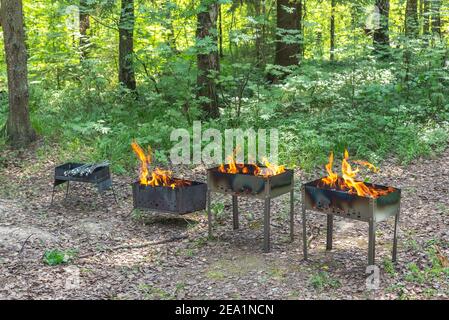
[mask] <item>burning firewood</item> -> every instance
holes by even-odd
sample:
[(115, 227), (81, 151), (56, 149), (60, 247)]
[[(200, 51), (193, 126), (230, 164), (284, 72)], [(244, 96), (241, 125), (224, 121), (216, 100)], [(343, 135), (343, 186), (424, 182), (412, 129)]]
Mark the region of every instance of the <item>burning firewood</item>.
[[(321, 180), (321, 181), (324, 186), (334, 189), (343, 191), (360, 196), (375, 198), (393, 192), (394, 188), (386, 188), (388, 189), (378, 188), (373, 185), (369, 186), (361, 181), (357, 181), (356, 178), (360, 168), (353, 169), (350, 163), (348, 150), (345, 150), (344, 157), (342, 161), (342, 174), (340, 177), (337, 173), (333, 172), (333, 166), (334, 156), (332, 151), (330, 155), (328, 164), (325, 167), (329, 175)], [(375, 173), (379, 172), (379, 169), (369, 162), (360, 160), (353, 160), (352, 162), (366, 167)]]
[(227, 157), (228, 161), (228, 165), (222, 164), (218, 167), (219, 172), (223, 173), (234, 174), (246, 174), (258, 176), (267, 177), (274, 176), (285, 172), (285, 166), (282, 165), (280, 166), (270, 163), (266, 157), (263, 158), (262, 161), (265, 167), (260, 167), (255, 164), (237, 164), (235, 158), (236, 158), (237, 148), (233, 152), (233, 154)]
[(141, 185), (153, 186), (160, 186), (171, 187), (171, 188), (187, 186), (191, 184), (191, 182), (185, 180), (173, 178), (171, 171), (158, 168), (156, 168), (150, 173), (149, 167), (150, 167), (152, 161), (151, 152), (151, 147), (148, 147), (148, 152), (146, 155), (144, 150), (136, 142), (132, 142), (131, 146), (140, 161), (140, 174), (139, 179)]

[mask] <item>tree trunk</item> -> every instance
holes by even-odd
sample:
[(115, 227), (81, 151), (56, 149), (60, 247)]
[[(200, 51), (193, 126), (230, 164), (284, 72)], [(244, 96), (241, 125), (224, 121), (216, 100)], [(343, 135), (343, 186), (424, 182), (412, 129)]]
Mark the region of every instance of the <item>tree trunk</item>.
[(90, 27), (90, 17), (89, 17), (87, 1), (85, 0), (80, 0), (79, 17), (79, 33), (80, 31), (79, 47), (81, 60), (88, 59), (89, 43), (89, 37), (87, 34), (87, 32)]
[(275, 65), (286, 66), (299, 65), (300, 46), (299, 42), (291, 43), (282, 40), (283, 36), (296, 35), (292, 32), (297, 31), (299, 34), (300, 22), (300, 15), (298, 14), (299, 8), (298, 4), (301, 5), (300, 1), (292, 0), (277, 0), (277, 34), (275, 60)]
[(3, 33), (7, 69), (9, 96), (9, 113), (6, 125), (7, 140), (15, 147), (25, 146), (36, 139), (36, 134), (30, 123), (28, 104), (29, 97), (27, 73), (27, 55), (25, 43), (25, 34), (24, 30), (22, 0), (1, 0), (0, 16)]
[(299, 28), (301, 36), (300, 51), (300, 56), (304, 58), (305, 50), (305, 45), (304, 41), (305, 37), (305, 26), (304, 22), (306, 18), (307, 11), (306, 4), (306, 0), (299, 0), (298, 8), (299, 22)]
[(131, 90), (136, 90), (136, 83), (134, 71), (133, 56), (133, 48), (134, 16), (134, 0), (121, 0), (121, 12), (119, 24), (119, 82)]
[(262, 20), (262, 22), (259, 22), (256, 26), (255, 50), (257, 66), (261, 67), (263, 69), (266, 64), (266, 40), (265, 42), (266, 34), (266, 2), (258, 0), (251, 0), (254, 5), (255, 16), (257, 17), (258, 21)]
[(418, 0), (418, 24), (421, 31), (421, 24), (423, 20), (423, 12), (424, 0)]
[[(405, 21), (405, 33), (406, 37), (411, 38), (416, 38), (419, 33), (418, 12), (418, 0), (407, 0), (406, 6)], [(404, 56), (405, 74), (404, 80), (408, 87), (409, 85), (411, 60), (412, 56), (411, 51), (407, 42), (405, 44)]]
[(222, 12), (221, 3), (219, 6), (219, 50), (220, 58), (222, 58), (224, 57), (223, 48), (223, 37)]
[(205, 97), (201, 103), (204, 114), (207, 118), (218, 118), (219, 116), (218, 97), (216, 85), (214, 80), (215, 74), (219, 72), (219, 58), (217, 44), (217, 32), (216, 28), (218, 15), (218, 9), (219, 5), (217, 2), (205, 1), (207, 4), (203, 5), (204, 9), (197, 14), (197, 25), (196, 36), (198, 40), (202, 40), (208, 38), (212, 39), (213, 48), (198, 48), (197, 58), (198, 76), (197, 74), (198, 97)]
[(423, 0), (423, 35), (428, 35), (430, 31), (430, 1), (432, 0)]
[(405, 35), (411, 38), (416, 38), (418, 34), (419, 30), (418, 17), (418, 6), (417, 0), (407, 0), (406, 6), (405, 25)]
[(175, 35), (171, 11), (172, 10), (170, 1), (165, 1), (165, 2), (164, 6), (166, 19), (164, 23), (165, 23), (165, 28), (169, 30), (169, 32), (167, 36), (167, 42), (169, 46), (174, 53), (178, 53)]
[(432, 14), (431, 25), (432, 33), (433, 35), (437, 35), (441, 37), (441, 9), (442, 1), (440, 0), (432, 0), (431, 3), (431, 10)]
[(335, 12), (336, 0), (331, 0), (331, 9), (330, 28), (330, 60), (333, 61), (335, 60)]
[(390, 1), (388, 0), (376, 0), (376, 6), (379, 11), (379, 26), (375, 26), (373, 37), (373, 41), (375, 53), (379, 53), (382, 57), (388, 54), (388, 49), (390, 45), (389, 32), (389, 23)]
[[(262, 44), (261, 40), (262, 37), (261, 32), (261, 28), (259, 24), (257, 24), (256, 27), (255, 34), (256, 32), (255, 39), (255, 46), (256, 62), (258, 66), (262, 63)], [(257, 19), (260, 19), (261, 15), (262, 8), (260, 7), (264, 5), (265, 4), (260, 1), (256, 0), (252, 2), (254, 5), (255, 15)]]

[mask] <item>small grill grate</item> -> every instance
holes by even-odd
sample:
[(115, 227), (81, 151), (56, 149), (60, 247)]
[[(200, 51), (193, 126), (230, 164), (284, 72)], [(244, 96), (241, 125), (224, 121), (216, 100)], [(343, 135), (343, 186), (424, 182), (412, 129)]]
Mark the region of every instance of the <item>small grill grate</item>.
[[(90, 183), (96, 185), (99, 193), (102, 194), (106, 190), (110, 189), (112, 190), (115, 202), (117, 203), (117, 200), (113, 186), (110, 171), (109, 163), (105, 162), (101, 163), (83, 164), (85, 163), (75, 163), (71, 162), (60, 165), (55, 168), (53, 188), (50, 207), (53, 205), (56, 188), (59, 185), (66, 183), (66, 190), (65, 197), (67, 198), (69, 191), (70, 182)], [(78, 173), (77, 171), (78, 168), (86, 168)]]

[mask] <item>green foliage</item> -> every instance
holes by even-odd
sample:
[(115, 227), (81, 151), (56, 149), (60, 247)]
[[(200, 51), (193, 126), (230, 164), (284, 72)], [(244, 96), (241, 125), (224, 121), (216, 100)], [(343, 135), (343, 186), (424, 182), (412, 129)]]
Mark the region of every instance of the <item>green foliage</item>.
[(153, 299), (166, 300), (170, 300), (175, 299), (175, 296), (163, 289), (157, 287), (150, 284), (146, 284), (142, 283), (143, 284), (139, 284), (138, 288), (141, 293), (143, 294), (144, 299), (153, 300)]
[(425, 277), (424, 275), (416, 264), (417, 263), (410, 263), (407, 265), (408, 269), (408, 273), (405, 278), (407, 281), (420, 283), (424, 283), (425, 281)]
[(199, 249), (206, 245), (208, 242), (208, 241), (207, 237), (202, 237), (195, 239), (193, 242), (192, 247), (196, 249)]
[(383, 265), (385, 272), (392, 276), (396, 274), (394, 263), (389, 259), (385, 259), (383, 262)]
[(224, 218), (225, 211), (224, 210), (224, 204), (220, 202), (219, 202), (212, 204), (211, 209), (211, 210), (214, 217), (217, 221), (222, 221)]
[[(299, 166), (306, 170), (321, 167), (331, 149), (340, 154), (347, 146), (353, 155), (379, 164), (384, 158), (393, 156), (405, 163), (422, 156), (432, 156), (444, 151), (449, 137), (449, 83), (447, 39), (438, 40), (431, 35), (412, 40), (403, 36), (404, 1), (391, 1), (390, 26), (391, 49), (387, 58), (380, 60), (373, 53), (372, 38), (364, 33), (366, 18), (365, 7), (373, 2), (363, 0), (349, 2), (337, 1), (336, 16), (336, 61), (328, 62), (330, 2), (311, 0), (307, 7), (307, 17), (303, 24), (306, 33), (276, 29), (275, 11), (257, 9), (256, 3), (221, 0), (224, 55), (220, 60), (220, 73), (211, 75), (217, 85), (221, 115), (220, 119), (203, 122), (203, 128), (277, 128), (281, 134), (280, 161), (290, 166)], [(129, 148), (133, 138), (143, 145), (151, 144), (158, 163), (167, 165), (171, 131), (176, 128), (185, 128), (190, 131), (193, 121), (201, 118), (200, 105), (204, 98), (197, 97), (197, 77), (196, 54), (217, 50), (211, 36), (196, 40), (196, 14), (206, 7), (182, 0), (159, 2), (136, 2), (134, 64), (138, 85), (136, 94), (117, 85), (117, 23), (120, 11), (120, 3), (109, 0), (88, 1), (91, 18), (89, 57), (80, 62), (77, 31), (67, 24), (69, 1), (57, 1), (48, 3), (24, 1), (24, 6), (29, 58), (30, 106), (32, 123), (45, 142), (37, 153), (54, 155), (61, 161), (71, 160), (90, 161), (109, 159), (117, 173), (134, 170), (137, 160)], [(284, 80), (274, 84), (268, 83), (266, 75), (284, 72), (285, 67), (271, 65), (277, 33), (288, 43), (301, 42), (305, 48), (300, 66), (286, 67), (292, 73)], [(6, 67), (3, 63), (0, 75), (0, 129), (7, 119)], [(0, 132), (0, 148), (4, 148), (4, 135)], [(257, 39), (262, 41), (257, 55)], [(406, 51), (411, 53), (409, 60), (404, 58)]]
[(66, 263), (70, 261), (76, 255), (77, 251), (75, 250), (62, 250), (55, 249), (51, 250), (48, 250), (44, 253), (43, 258), (43, 262), (47, 264), (48, 265), (53, 266)]
[(321, 291), (325, 289), (335, 288), (339, 288), (341, 286), (341, 282), (337, 279), (333, 278), (327, 271), (322, 270), (314, 274), (313, 273), (309, 279), (309, 282), (312, 287), (319, 291)]
[[(345, 147), (349, 147), (351, 152), (360, 157), (364, 157), (376, 162), (390, 155), (396, 156), (405, 163), (417, 157), (437, 154), (445, 148), (448, 140), (448, 117), (446, 107), (432, 107), (432, 101), (427, 100), (418, 105), (406, 101), (407, 97), (398, 95), (395, 83), (394, 69), (382, 67), (375, 62), (359, 60), (357, 64), (357, 70), (355, 76), (351, 70), (336, 68), (331, 69), (326, 65), (321, 66), (311, 65), (302, 67), (299, 75), (294, 75), (287, 79), (284, 85), (276, 89), (283, 92), (281, 104), (272, 106), (279, 115), (279, 128), (283, 135), (282, 155), (292, 163), (296, 163), (305, 168), (310, 168), (324, 161), (330, 149), (341, 153)], [(417, 99), (425, 95), (425, 89), (418, 89), (413, 93)], [(417, 117), (418, 112), (426, 113), (421, 119)], [(282, 113), (288, 113), (288, 119), (281, 117)], [(275, 115), (270, 117), (270, 122), (277, 117)], [(354, 75), (357, 82), (352, 83)], [(353, 91), (357, 92), (351, 97)]]
[(442, 265), (437, 255), (436, 245), (443, 245), (444, 242), (433, 239), (422, 246), (416, 245), (414, 250), (420, 251), (424, 251), (427, 259), (426, 264), (420, 267), (414, 262), (407, 265), (407, 272), (405, 275), (405, 280), (410, 282), (414, 282), (418, 284), (428, 286), (433, 284), (436, 280), (441, 279), (449, 279), (449, 268)]
[(220, 281), (224, 280), (226, 277), (223, 271), (217, 270), (208, 270), (206, 274), (207, 278), (212, 279), (210, 280)]
[(386, 291), (389, 292), (395, 292), (398, 296), (398, 300), (408, 300), (410, 299), (406, 292), (406, 290), (405, 285), (401, 283), (402, 284), (393, 284), (388, 287)]
[[(413, 93), (416, 98), (407, 98), (397, 82), (394, 68), (381, 66), (375, 62), (360, 60), (357, 65), (356, 84), (351, 82), (354, 75), (343, 62), (336, 67), (327, 64), (305, 63), (299, 72), (287, 78), (284, 83), (275, 86), (266, 84), (258, 73), (247, 64), (234, 64), (224, 67), (219, 79), (224, 105), (222, 119), (203, 124), (203, 128), (212, 127), (222, 130), (229, 127), (252, 128), (256, 129), (277, 127), (281, 135), (280, 160), (291, 166), (300, 166), (307, 170), (325, 163), (330, 149), (341, 154), (346, 146), (354, 156), (366, 158), (376, 163), (388, 156), (395, 156), (405, 163), (417, 157), (438, 154), (446, 147), (448, 139), (449, 110), (437, 94), (429, 96), (425, 89), (416, 88)], [(130, 143), (134, 138), (143, 145), (152, 145), (156, 161), (163, 164), (168, 162), (168, 153), (172, 145), (170, 134), (174, 128), (186, 128), (191, 131), (192, 120), (199, 118), (198, 103), (192, 90), (194, 79), (190, 75), (191, 65), (182, 59), (170, 64), (173, 73), (161, 77), (157, 84), (160, 93), (155, 92), (152, 81), (140, 86), (137, 95), (109, 85), (108, 81), (86, 76), (78, 86), (70, 86), (59, 90), (45, 89), (39, 84), (31, 84), (31, 99), (32, 121), (39, 134), (50, 143), (42, 148), (53, 148), (56, 141), (59, 160), (111, 160), (115, 172), (123, 172), (135, 168), (136, 160), (130, 149)], [(6, 119), (6, 102), (2, 100), (0, 118)], [(444, 99), (448, 89), (439, 87)], [(356, 94), (350, 96), (354, 86)]]

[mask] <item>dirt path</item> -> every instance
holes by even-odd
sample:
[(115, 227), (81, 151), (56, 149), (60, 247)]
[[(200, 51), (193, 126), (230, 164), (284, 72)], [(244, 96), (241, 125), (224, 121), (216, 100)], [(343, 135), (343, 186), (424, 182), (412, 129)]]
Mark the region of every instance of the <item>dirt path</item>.
[[(111, 193), (100, 198), (91, 187), (75, 185), (67, 199), (63, 199), (64, 190), (59, 190), (53, 208), (48, 207), (51, 197), (53, 161), (34, 159), (2, 160), (0, 173), (0, 298), (13, 299), (25, 298), (134, 299), (210, 298), (217, 299), (255, 298), (270, 299), (366, 299), (449, 298), (449, 269), (441, 268), (435, 249), (439, 248), (443, 256), (449, 256), (449, 193), (447, 181), (449, 177), (449, 149), (437, 159), (419, 160), (405, 167), (384, 162), (382, 173), (372, 180), (402, 188), (403, 192), (399, 240), (398, 264), (396, 268), (389, 264), (393, 223), (392, 219), (380, 224), (377, 236), (377, 262), (381, 269), (379, 290), (366, 290), (367, 224), (336, 218), (334, 237), (334, 251), (325, 252), (325, 216), (309, 214), (309, 230), (320, 231), (311, 243), (309, 262), (303, 261), (301, 246), (300, 201), (298, 191), (296, 198), (295, 241), (290, 244), (288, 236), (288, 196), (275, 200), (273, 207), (272, 236), (273, 248), (270, 254), (262, 254), (262, 202), (240, 200), (241, 229), (233, 232), (231, 199), (214, 195), (214, 203), (224, 204), (224, 211), (218, 210), (218, 221), (214, 224), (215, 240), (207, 240), (207, 221), (204, 211), (182, 217), (159, 216), (136, 212), (131, 215), (132, 199), (129, 177), (115, 177), (114, 183), (119, 197), (120, 206), (114, 205)], [(48, 267), (41, 259), (45, 251), (56, 248), (62, 250), (76, 250), (80, 256), (90, 254), (84, 258), (76, 258), (66, 264)], [(187, 234), (187, 239), (158, 245), (109, 251), (103, 249), (119, 245), (136, 245), (150, 241), (157, 241)], [(302, 181), (320, 176), (320, 172), (306, 175), (296, 170), (297, 191)], [(197, 168), (186, 175), (204, 181), (204, 168)], [(7, 154), (0, 159), (12, 159)]]

